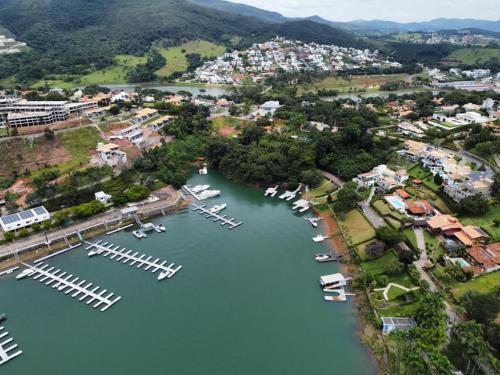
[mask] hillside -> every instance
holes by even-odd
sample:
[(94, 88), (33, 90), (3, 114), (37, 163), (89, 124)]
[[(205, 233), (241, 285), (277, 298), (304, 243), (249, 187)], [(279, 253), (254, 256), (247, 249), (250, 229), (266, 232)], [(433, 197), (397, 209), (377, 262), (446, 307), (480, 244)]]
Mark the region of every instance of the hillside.
[(278, 13), (243, 4), (235, 3), (229, 1), (219, 0), (190, 0), (192, 3), (207, 7), (221, 11), (226, 12), (237, 14), (245, 16), (258, 18), (265, 21), (274, 23), (279, 22), (285, 22), (289, 20), (289, 19)]
[(87, 75), (113, 66), (118, 55), (143, 56), (150, 51), (153, 44), (168, 48), (186, 41), (201, 39), (228, 47), (232, 38), (237, 35), (245, 42), (278, 34), (287, 37), (319, 42), (361, 47), (366, 45), (347, 33), (308, 21), (292, 21), (279, 24), (272, 24), (256, 18), (207, 8), (183, 0), (2, 0), (0, 4), (0, 24), (12, 32), (18, 40), (26, 42), (31, 49), (25, 53), (0, 58), (0, 80), (15, 76), (19, 82), (32, 82), (45, 79)]

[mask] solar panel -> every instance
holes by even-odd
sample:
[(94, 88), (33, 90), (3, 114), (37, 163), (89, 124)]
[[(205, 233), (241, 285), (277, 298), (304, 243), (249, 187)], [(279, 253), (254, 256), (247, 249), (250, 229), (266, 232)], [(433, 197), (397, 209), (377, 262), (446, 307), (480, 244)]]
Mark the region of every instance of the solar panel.
[(18, 214), (12, 214), (0, 218), (1, 221), (6, 225), (14, 223), (20, 220)]
[(41, 206), (39, 207), (37, 207), (32, 210), (33, 212), (34, 210), (35, 214), (39, 215), (43, 215), (48, 213), (46, 209), (44, 208), (46, 207)]
[(28, 211), (23, 211), (18, 213), (18, 214), (21, 219), (28, 219), (34, 217), (34, 215), (32, 211), (30, 210)]

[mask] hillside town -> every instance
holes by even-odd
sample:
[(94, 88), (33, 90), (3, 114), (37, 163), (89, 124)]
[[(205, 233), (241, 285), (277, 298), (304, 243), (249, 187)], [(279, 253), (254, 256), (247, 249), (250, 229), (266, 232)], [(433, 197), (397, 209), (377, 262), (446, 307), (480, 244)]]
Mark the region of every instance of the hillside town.
[(276, 39), (263, 43), (255, 44), (248, 50), (228, 52), (212, 61), (205, 62), (201, 67), (197, 68), (193, 74), (187, 74), (183, 77), (196, 82), (204, 82), (214, 84), (240, 84), (247, 80), (255, 83), (263, 81), (265, 77), (273, 75), (279, 71), (292, 72), (305, 72), (310, 71), (333, 72), (345, 70), (354, 70), (369, 67), (384, 67), (401, 68), (401, 64), (383, 57), (376, 51), (365, 50), (313, 43), (306, 43), (277, 37)]

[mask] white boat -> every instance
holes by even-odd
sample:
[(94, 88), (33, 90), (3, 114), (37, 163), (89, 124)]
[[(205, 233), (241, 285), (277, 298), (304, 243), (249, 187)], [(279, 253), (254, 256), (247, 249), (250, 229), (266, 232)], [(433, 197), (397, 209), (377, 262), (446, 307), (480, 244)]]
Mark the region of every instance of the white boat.
[(206, 190), (210, 188), (210, 185), (196, 185), (190, 189), (194, 194), (199, 193)]
[(91, 257), (100, 253), (100, 249), (99, 248), (95, 248), (95, 249), (89, 251), (88, 253), (88, 257)]
[(315, 260), (318, 261), (323, 261), (331, 258), (331, 256), (326, 254), (319, 254), (315, 256)]
[(158, 224), (157, 227), (161, 232), (165, 232), (166, 231), (166, 227), (162, 224)]
[(208, 173), (207, 167), (206, 166), (200, 169), (199, 170), (199, 174), (202, 175), (207, 175)]
[(198, 195), (198, 199), (200, 200), (204, 200), (210, 198), (220, 195), (221, 191), (219, 190), (204, 190)]
[(318, 226), (318, 222), (323, 219), (321, 218), (305, 218), (305, 220), (306, 220), (315, 228), (319, 227)]
[(147, 238), (147, 235), (143, 232), (139, 230), (137, 230), (132, 232), (135, 237), (139, 239), (146, 238)]
[(166, 278), (167, 278), (170, 273), (169, 271), (163, 271), (159, 273), (157, 280), (160, 281)]
[(225, 203), (222, 204), (213, 206), (213, 207), (209, 209), (209, 212), (213, 214), (217, 214), (222, 211), (227, 207), (227, 204)]
[(318, 236), (313, 237), (313, 241), (316, 242), (321, 242), (328, 238), (327, 236), (320, 235), (316, 235)]
[(27, 268), (17, 275), (16, 278), (17, 279), (19, 280), (24, 278), (30, 276), (35, 273), (35, 270), (30, 268)]

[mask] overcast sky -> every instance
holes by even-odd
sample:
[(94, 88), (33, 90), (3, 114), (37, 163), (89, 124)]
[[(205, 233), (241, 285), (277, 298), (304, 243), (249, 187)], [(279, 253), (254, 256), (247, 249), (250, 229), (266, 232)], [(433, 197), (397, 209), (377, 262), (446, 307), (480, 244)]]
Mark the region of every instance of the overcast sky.
[(439, 18), (471, 18), (493, 20), (500, 20), (500, 0), (229, 0), (234, 2), (247, 4), (268, 10), (276, 11), (286, 16), (293, 17), (305, 17), (315, 15), (334, 21), (346, 21), (358, 19), (364, 19), (368, 20), (375, 19), (403, 22), (421, 21)]

